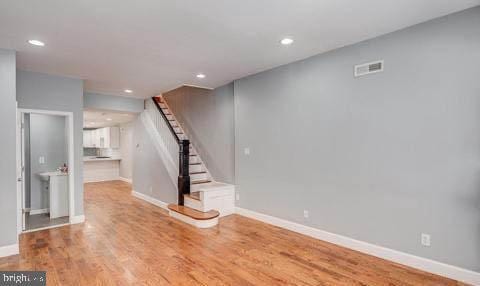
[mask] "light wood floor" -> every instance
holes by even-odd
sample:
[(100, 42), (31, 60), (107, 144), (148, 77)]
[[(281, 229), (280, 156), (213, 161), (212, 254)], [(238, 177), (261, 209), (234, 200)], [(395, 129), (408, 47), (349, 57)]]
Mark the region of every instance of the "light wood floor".
[(211, 229), (200, 230), (168, 217), (165, 211), (131, 196), (131, 189), (126, 182), (91, 183), (85, 185), (85, 201), (86, 223), (24, 234), (20, 241), (20, 255), (0, 259), (0, 270), (46, 270), (48, 285), (437, 285), (463, 285), (454, 281), (418, 271), (262, 223), (236, 215), (222, 218), (218, 226)]

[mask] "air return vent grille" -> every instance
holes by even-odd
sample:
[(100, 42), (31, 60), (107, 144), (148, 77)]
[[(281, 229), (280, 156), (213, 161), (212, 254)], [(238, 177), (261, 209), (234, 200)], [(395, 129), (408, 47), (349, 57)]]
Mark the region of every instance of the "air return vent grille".
[(382, 72), (384, 68), (384, 63), (385, 62), (382, 60), (377, 61), (363, 64), (357, 65), (354, 66), (354, 76), (357, 77), (379, 72)]

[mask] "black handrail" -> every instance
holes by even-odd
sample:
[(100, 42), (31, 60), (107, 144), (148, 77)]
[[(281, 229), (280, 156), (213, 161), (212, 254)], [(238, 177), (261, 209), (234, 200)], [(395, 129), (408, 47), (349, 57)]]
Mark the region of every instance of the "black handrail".
[(179, 145), (179, 164), (178, 187), (178, 205), (184, 205), (184, 194), (190, 194), (190, 187), (189, 164), (189, 157), (190, 159), (189, 148), (190, 144), (189, 140), (184, 139), (180, 139), (171, 124), (161, 107), (157, 100), (153, 96), (152, 100), (162, 116), (170, 130), (172, 134), (177, 141)]
[(155, 98), (156, 97), (152, 97), (152, 99), (155, 105), (164, 119), (172, 134), (180, 145), (180, 140), (174, 129), (171, 125), (170, 122), (165, 114), (162, 109), (160, 105)]

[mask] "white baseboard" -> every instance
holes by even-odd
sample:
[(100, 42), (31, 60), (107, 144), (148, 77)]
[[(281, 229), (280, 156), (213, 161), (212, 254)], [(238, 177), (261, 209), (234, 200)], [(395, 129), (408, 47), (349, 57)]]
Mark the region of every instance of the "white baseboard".
[(85, 220), (85, 216), (83, 215), (77, 215), (79, 216), (74, 216), (70, 218), (70, 224), (76, 224), (83, 223)]
[(19, 254), (19, 244), (11, 244), (13, 245), (9, 245), (0, 247), (0, 257), (4, 257), (14, 255)]
[(132, 179), (125, 178), (123, 177), (119, 177), (119, 180), (132, 184)]
[(168, 203), (166, 203), (157, 199), (153, 198), (149, 196), (138, 192), (132, 191), (132, 195), (137, 198), (141, 199), (154, 205), (164, 209), (167, 210), (168, 210)]
[(325, 241), (358, 251), (364, 253), (411, 267), (463, 282), (475, 285), (480, 285), (480, 273), (454, 266), (428, 259), (405, 253), (391, 249), (361, 241), (344, 236), (332, 233), (300, 224), (246, 209), (236, 207), (236, 213), (243, 216), (257, 220), (283, 228), (312, 237), (321, 240)]
[(49, 213), (49, 208), (43, 208), (45, 209), (40, 209), (30, 210), (29, 214), (32, 215), (42, 214)]

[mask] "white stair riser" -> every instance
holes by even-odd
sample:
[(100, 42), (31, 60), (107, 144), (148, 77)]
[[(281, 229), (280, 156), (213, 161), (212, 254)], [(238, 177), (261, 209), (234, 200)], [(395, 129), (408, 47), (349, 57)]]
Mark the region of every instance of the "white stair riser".
[(215, 226), (218, 224), (218, 217), (212, 219), (206, 220), (198, 220), (192, 219), (192, 218), (181, 214), (170, 210), (169, 212), (170, 216), (177, 219), (194, 226), (198, 228), (207, 228)]
[(210, 211), (205, 209), (203, 204), (202, 201), (193, 199), (187, 196), (184, 196), (184, 205), (190, 208), (200, 211), (205, 212)]
[(168, 108), (167, 107), (165, 104), (161, 103), (159, 104), (162, 109), (164, 108)]
[(218, 189), (208, 191), (208, 188), (205, 188), (207, 191), (201, 191), (200, 196), (202, 200), (196, 200), (186, 196), (184, 197), (184, 201), (186, 206), (200, 211), (205, 212), (212, 210), (216, 210), (220, 212), (220, 217), (226, 216), (234, 213), (235, 207), (234, 197), (235, 193), (233, 185), (229, 187)]
[(201, 163), (201, 161), (199, 157), (200, 156), (190, 156), (189, 162), (192, 163)]
[(173, 128), (176, 133), (182, 132), (182, 129), (178, 127), (175, 127)]
[(174, 115), (169, 114), (171, 115), (166, 115), (167, 119), (169, 120), (176, 119), (172, 116)]
[(203, 165), (199, 164), (201, 165), (191, 165), (189, 166), (190, 172), (197, 172), (205, 170), (203, 169)]
[(200, 180), (204, 180), (208, 178), (208, 174), (207, 173), (203, 173), (201, 174), (190, 174), (190, 180), (193, 181)]
[(201, 188), (206, 186), (207, 185), (209, 184), (193, 184), (195, 185), (191, 185), (190, 188), (190, 192), (195, 192), (200, 191)]

